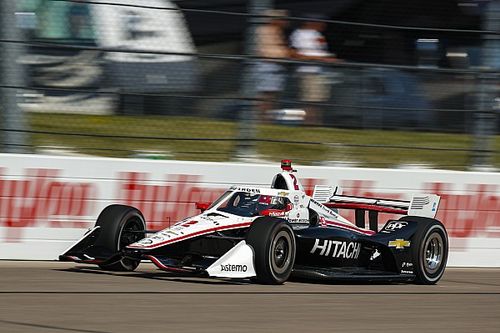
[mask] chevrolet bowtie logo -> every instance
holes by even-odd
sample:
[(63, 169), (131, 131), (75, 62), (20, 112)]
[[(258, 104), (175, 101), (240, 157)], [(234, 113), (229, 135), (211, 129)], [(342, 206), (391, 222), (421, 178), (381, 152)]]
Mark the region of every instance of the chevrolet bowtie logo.
[(388, 246), (390, 247), (394, 247), (397, 249), (402, 249), (410, 246), (410, 241), (409, 241), (402, 239), (395, 239), (397, 240), (389, 241)]

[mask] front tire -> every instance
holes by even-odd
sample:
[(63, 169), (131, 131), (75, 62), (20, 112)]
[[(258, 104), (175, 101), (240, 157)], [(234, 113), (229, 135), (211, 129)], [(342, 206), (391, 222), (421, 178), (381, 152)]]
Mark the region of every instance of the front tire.
[[(100, 214), (96, 222), (96, 226), (101, 226), (101, 231), (96, 244), (104, 247), (113, 253), (119, 252), (128, 245), (138, 241), (145, 237), (146, 224), (143, 215), (139, 210), (133, 207), (122, 205), (109, 205)], [(134, 260), (127, 258), (121, 258), (119, 261), (108, 264), (100, 264), (99, 268), (110, 271), (132, 271), (136, 269), (140, 263), (140, 260)]]
[(415, 274), (416, 276), (415, 283), (429, 285), (437, 283), (443, 276), (447, 262), (449, 249), (448, 236), (444, 226), (440, 221), (433, 219), (421, 217), (405, 217), (400, 220), (414, 221), (418, 223), (418, 229), (413, 237), (413, 241), (417, 246), (412, 247), (412, 256), (415, 266)]
[(283, 220), (270, 217), (263, 217), (255, 220), (252, 224), (246, 236), (246, 242), (254, 249), (254, 261), (256, 273), (256, 281), (263, 284), (283, 284), (289, 277), (292, 271), (294, 265), (296, 252), (296, 243), (294, 233), (290, 225)]

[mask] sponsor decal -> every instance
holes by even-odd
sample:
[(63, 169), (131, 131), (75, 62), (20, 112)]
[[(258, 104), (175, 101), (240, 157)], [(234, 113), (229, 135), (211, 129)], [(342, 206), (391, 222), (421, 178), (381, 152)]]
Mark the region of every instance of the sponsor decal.
[(311, 202), (319, 206), (324, 206), (322, 204), (315, 200), (316, 199), (311, 198), (310, 201)]
[(227, 218), (228, 217), (219, 216), (215, 217), (211, 217), (202, 215), (200, 218), (208, 221), (213, 223), (214, 225), (219, 226), (220, 224), (218, 220), (222, 220)]
[(317, 205), (322, 209), (331, 215), (336, 216), (338, 216), (339, 215), (327, 207), (317, 201), (312, 198), (311, 197), (310, 202), (311, 202)]
[(379, 249), (376, 249), (374, 253), (370, 256), (370, 261), (373, 261), (374, 260), (382, 254), (377, 250)]
[(402, 268), (408, 268), (413, 267), (413, 263), (409, 262), (402, 262)]
[(189, 221), (182, 224), (181, 226), (186, 228), (198, 223), (198, 221), (194, 220), (190, 221)]
[(260, 194), (260, 189), (256, 188), (252, 188), (244, 187), (233, 186), (232, 188), (231, 186), (231, 190), (243, 192), (256, 193)]
[(424, 196), (426, 197), (414, 197), (412, 204), (410, 208), (411, 209), (419, 210), (423, 209), (424, 206), (430, 203), (430, 200), (428, 196)]
[(145, 238), (143, 239), (136, 243), (136, 244), (141, 245), (149, 245), (153, 243), (153, 240), (149, 238)]
[(415, 273), (411, 270), (401, 270), (401, 273), (404, 274), (413, 274)]
[(284, 212), (270, 212), (268, 216), (277, 217), (282, 217), (286, 215), (286, 213)]
[(300, 201), (300, 197), (297, 195), (295, 195), (293, 199), (293, 202), (296, 206), (299, 205)]
[(381, 232), (384, 233), (390, 233), (396, 230), (399, 230), (407, 226), (408, 224), (407, 222), (401, 221), (392, 221), (388, 223), (387, 224)]
[(221, 271), (234, 272), (246, 272), (248, 269), (247, 265), (238, 264), (234, 265), (235, 264), (223, 264), (225, 265), (220, 265)]
[(185, 218), (179, 221), (172, 225), (175, 227), (175, 226), (179, 226), (188, 221), (189, 219), (190, 218)]
[(403, 249), (406, 247), (410, 247), (410, 241), (409, 241), (402, 239), (395, 239), (397, 240), (389, 241), (388, 246), (390, 247), (394, 247), (397, 249)]
[(289, 222), (292, 223), (309, 224), (309, 220), (307, 219), (303, 219), (297, 218), (295, 219), (291, 218), (293, 219), (288, 219)]
[(355, 242), (350, 242), (330, 240), (326, 240), (316, 239), (315, 243), (310, 252), (312, 254), (316, 253), (323, 256), (329, 256), (334, 258), (353, 259), (357, 259), (360, 253), (361, 249), (361, 243)]
[(288, 196), (289, 193), (287, 192), (278, 192), (278, 196), (284, 196), (282, 197)]

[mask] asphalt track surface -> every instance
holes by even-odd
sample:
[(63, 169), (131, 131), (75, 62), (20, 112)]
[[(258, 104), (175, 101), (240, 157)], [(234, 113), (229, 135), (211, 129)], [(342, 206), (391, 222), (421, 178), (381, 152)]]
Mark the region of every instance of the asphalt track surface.
[(325, 284), (289, 282), (282, 286), (266, 286), (237, 281), (193, 278), (173, 275), (158, 271), (148, 264), (144, 264), (134, 273), (114, 273), (104, 272), (92, 267), (58, 262), (14, 262), (0, 261), (0, 333), (31, 332), (215, 332), (416, 332), (500, 332), (500, 269), (448, 269), (440, 283), (434, 286), (421, 286), (409, 284), (357, 284), (335, 283)]

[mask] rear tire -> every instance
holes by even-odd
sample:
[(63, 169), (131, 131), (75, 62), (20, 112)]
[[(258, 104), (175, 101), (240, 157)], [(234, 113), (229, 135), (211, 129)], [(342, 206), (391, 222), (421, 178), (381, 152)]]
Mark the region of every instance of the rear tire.
[(415, 283), (429, 285), (437, 283), (440, 280), (444, 273), (448, 257), (449, 246), (447, 233), (443, 224), (439, 221), (431, 218), (417, 217), (404, 217), (399, 220), (414, 221), (418, 223), (418, 228), (413, 237), (412, 242), (417, 246), (412, 246), (412, 257), (415, 268), (414, 270), (416, 275)]
[[(105, 247), (111, 252), (118, 252), (128, 245), (138, 241), (145, 237), (146, 224), (142, 213), (137, 209), (133, 207), (122, 205), (109, 205), (100, 214), (95, 225), (101, 227), (100, 235), (95, 244)], [(110, 264), (103, 264), (98, 266), (102, 269), (112, 271), (132, 271), (136, 269), (140, 263), (140, 260), (135, 260), (123, 258), (118, 261)]]
[(246, 236), (246, 242), (254, 249), (254, 261), (256, 273), (255, 281), (264, 284), (283, 284), (289, 277), (292, 271), (294, 265), (296, 252), (296, 243), (294, 233), (290, 225), (283, 220), (270, 217), (263, 217), (255, 220), (252, 224)]

